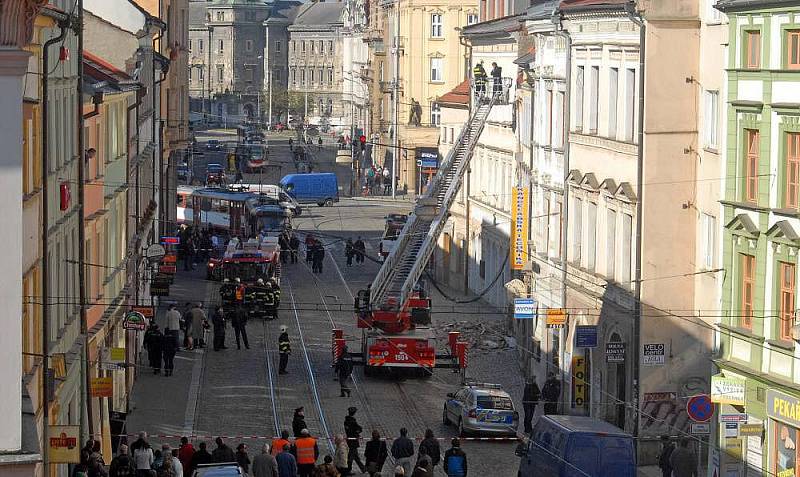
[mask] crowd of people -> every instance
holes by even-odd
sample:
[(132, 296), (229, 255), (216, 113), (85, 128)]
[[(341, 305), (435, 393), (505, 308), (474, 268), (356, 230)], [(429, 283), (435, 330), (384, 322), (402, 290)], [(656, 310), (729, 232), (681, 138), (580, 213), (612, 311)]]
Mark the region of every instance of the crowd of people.
[(149, 443), (147, 432), (140, 432), (137, 439), (129, 445), (120, 444), (116, 455), (107, 466), (104, 462), (98, 441), (89, 440), (81, 451), (81, 463), (73, 468), (72, 477), (192, 477), (195, 470), (213, 464), (238, 465), (245, 477), (343, 477), (354, 475), (356, 466), (359, 473), (373, 477), (379, 477), (390, 458), (394, 463), (393, 476), (398, 477), (430, 477), (439, 464), (447, 477), (467, 477), (467, 458), (457, 437), (451, 440), (451, 446), (443, 455), (438, 440), (431, 429), (425, 430), (425, 437), (416, 449), (405, 428), (401, 428), (390, 448), (378, 430), (372, 430), (370, 439), (364, 443), (363, 461), (360, 452), (363, 429), (356, 419), (357, 407), (349, 407), (343, 426), (343, 432), (333, 437), (333, 454), (321, 456), (318, 438), (313, 436), (307, 427), (303, 406), (295, 409), (292, 421), (293, 438), (288, 430), (283, 430), (280, 436), (261, 445), (259, 453), (251, 457), (248, 446), (243, 443), (238, 444), (235, 451), (220, 436), (214, 440), (215, 448), (210, 452), (205, 441), (197, 441), (196, 446), (186, 437), (182, 437), (178, 448), (166, 443), (157, 448)]
[(365, 170), (362, 184), (363, 186), (362, 190), (368, 195), (391, 195), (391, 173), (388, 167), (381, 168), (374, 165)]

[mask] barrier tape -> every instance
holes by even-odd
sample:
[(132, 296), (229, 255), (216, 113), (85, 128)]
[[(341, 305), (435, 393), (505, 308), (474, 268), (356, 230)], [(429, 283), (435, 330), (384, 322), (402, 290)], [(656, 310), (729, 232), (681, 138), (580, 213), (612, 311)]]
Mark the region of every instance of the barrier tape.
[[(231, 439), (264, 440), (271, 440), (278, 439), (279, 436), (238, 435), (200, 435), (196, 434), (188, 435), (160, 435), (148, 434), (147, 438), (179, 439), (183, 437), (187, 437), (191, 440), (202, 439), (207, 439), (211, 440), (216, 438)], [(520, 441), (522, 437), (460, 437), (459, 441)], [(113, 435), (116, 437), (130, 437), (137, 438), (139, 434), (124, 434), (120, 435)], [(435, 440), (446, 441), (450, 441), (453, 437), (436, 437)], [(386, 441), (392, 441), (397, 438), (389, 438), (383, 437), (379, 440)], [(425, 438), (415, 437), (408, 438), (415, 441), (421, 441)], [(365, 437), (358, 440), (366, 442), (372, 439)], [(357, 440), (354, 438), (347, 438), (347, 440)]]

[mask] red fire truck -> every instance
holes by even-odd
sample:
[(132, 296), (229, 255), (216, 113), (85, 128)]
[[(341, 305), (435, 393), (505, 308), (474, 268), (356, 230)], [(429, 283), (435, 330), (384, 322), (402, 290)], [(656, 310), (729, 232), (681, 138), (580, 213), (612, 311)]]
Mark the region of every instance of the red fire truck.
[(239, 277), (244, 284), (253, 284), (260, 278), (266, 280), (273, 278), (280, 281), (280, 248), (277, 237), (261, 237), (261, 239), (254, 238), (242, 243), (238, 238), (234, 238), (229, 241), (221, 258), (213, 258), (209, 260), (207, 267), (207, 280), (220, 280), (227, 278), (231, 280)]

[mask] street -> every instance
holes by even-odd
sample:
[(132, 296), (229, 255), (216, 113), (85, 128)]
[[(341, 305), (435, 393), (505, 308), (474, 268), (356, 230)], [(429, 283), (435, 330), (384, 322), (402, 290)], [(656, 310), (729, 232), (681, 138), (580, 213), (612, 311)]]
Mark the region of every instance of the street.
[[(333, 454), (333, 437), (344, 432), (342, 425), (348, 406), (358, 407), (356, 417), (364, 429), (363, 438), (368, 438), (373, 428), (389, 439), (398, 436), (400, 427), (406, 427), (417, 446), (428, 428), (439, 438), (443, 454), (457, 430), (442, 424), (442, 410), (446, 394), (457, 390), (461, 376), (448, 369), (437, 369), (430, 378), (364, 377), (362, 368), (354, 370), (352, 397), (342, 399), (332, 368), (331, 329), (343, 329), (351, 352), (360, 349), (361, 336), (352, 313), (353, 295), (372, 281), (381, 266), (375, 259), (387, 213), (408, 212), (412, 202), (379, 198), (344, 198), (332, 207), (306, 207), (293, 226), (301, 241), (308, 232), (323, 240), (327, 251), (322, 274), (313, 274), (301, 255), (300, 263), (284, 265), (282, 277), (282, 300), (278, 321), (251, 320), (247, 327), (250, 349), (237, 349), (232, 329), (227, 329), (227, 349), (216, 352), (208, 348), (178, 353), (174, 377), (163, 377), (142, 369), (135, 386), (126, 432), (129, 436), (143, 430), (149, 432), (152, 441), (177, 444), (180, 435), (211, 444), (215, 436), (223, 435), (232, 447), (244, 441), (253, 453), (283, 429), (290, 429), (293, 410), (303, 405), (310, 433), (320, 438), (320, 454)], [(501, 384), (513, 397), (517, 408), (521, 409), (522, 380), (518, 370), (516, 349), (471, 351), (467, 376), (478, 381)], [(466, 440), (462, 445), (468, 457), (470, 469), (476, 475), (515, 475), (518, 458), (514, 456), (515, 439), (500, 439), (486, 442)], [(449, 302), (431, 287), (434, 328), (465, 321), (482, 323), (490, 329), (505, 318), (482, 304), (462, 305)], [(172, 295), (161, 303), (203, 301), (208, 309), (219, 300), (217, 283), (205, 281), (202, 263), (193, 271), (178, 273)], [(286, 375), (277, 375), (279, 326), (287, 325), (293, 349)], [(347, 268), (343, 241), (361, 236), (366, 241), (368, 260)], [(291, 166), (286, 135), (269, 139), (271, 157), (286, 170)], [(212, 153), (194, 164), (198, 172), (219, 153)], [(318, 163), (319, 172), (333, 171), (335, 166), (331, 160)], [(384, 468), (384, 476), (394, 468), (390, 460)], [(456, 291), (447, 290), (450, 295), (460, 297)], [(503, 336), (485, 337), (496, 341)], [(244, 182), (255, 180), (248, 174)], [(336, 171), (340, 177), (349, 171)], [(163, 305), (158, 318), (163, 320)]]

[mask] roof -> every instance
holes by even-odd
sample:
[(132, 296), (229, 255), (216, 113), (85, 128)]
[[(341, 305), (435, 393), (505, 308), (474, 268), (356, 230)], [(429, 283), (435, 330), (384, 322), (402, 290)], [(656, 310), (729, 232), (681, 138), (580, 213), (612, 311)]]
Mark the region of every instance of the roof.
[(294, 21), (296, 17), (302, 2), (293, 0), (288, 1), (276, 1), (271, 4), (271, 10), (269, 16), (266, 21), (267, 23), (283, 21), (285, 23), (290, 23)]
[(535, 58), (535, 48), (531, 46), (528, 51), (523, 54), (513, 61), (513, 63), (524, 68), (528, 68), (529, 64), (534, 62)]
[(521, 27), (521, 23), (525, 20), (524, 14), (517, 14), (474, 24), (464, 27), (461, 34), (466, 37), (485, 36), (490, 36), (498, 34), (506, 35), (512, 32), (518, 31)]
[(605, 421), (595, 418), (584, 416), (552, 415), (543, 416), (543, 418), (553, 421), (557, 425), (569, 431), (580, 432), (585, 432), (602, 433), (612, 435), (617, 435), (630, 436), (619, 428)]
[(770, 7), (793, 6), (797, 6), (798, 4), (797, 0), (719, 0), (714, 7), (723, 12), (734, 11), (743, 11), (764, 9)]
[(84, 93), (91, 95), (97, 93), (113, 94), (137, 89), (139, 85), (126, 73), (99, 57), (94, 55), (84, 49), (83, 56)]
[(624, 5), (632, 2), (632, 0), (562, 0), (559, 5), (559, 9), (566, 12), (573, 11), (598, 10), (618, 10)]
[(526, 20), (532, 20), (549, 19), (557, 9), (559, 5), (559, 0), (534, 0), (534, 3), (526, 10)]
[(327, 2), (315, 2), (313, 3), (304, 3), (298, 10), (294, 22), (290, 29), (296, 26), (326, 26), (332, 24), (341, 23), (342, 11), (344, 7), (344, 3), (336, 2), (331, 3)]
[(468, 106), (470, 101), (470, 84), (468, 78), (458, 85), (452, 90), (438, 98), (438, 104), (443, 105)]

